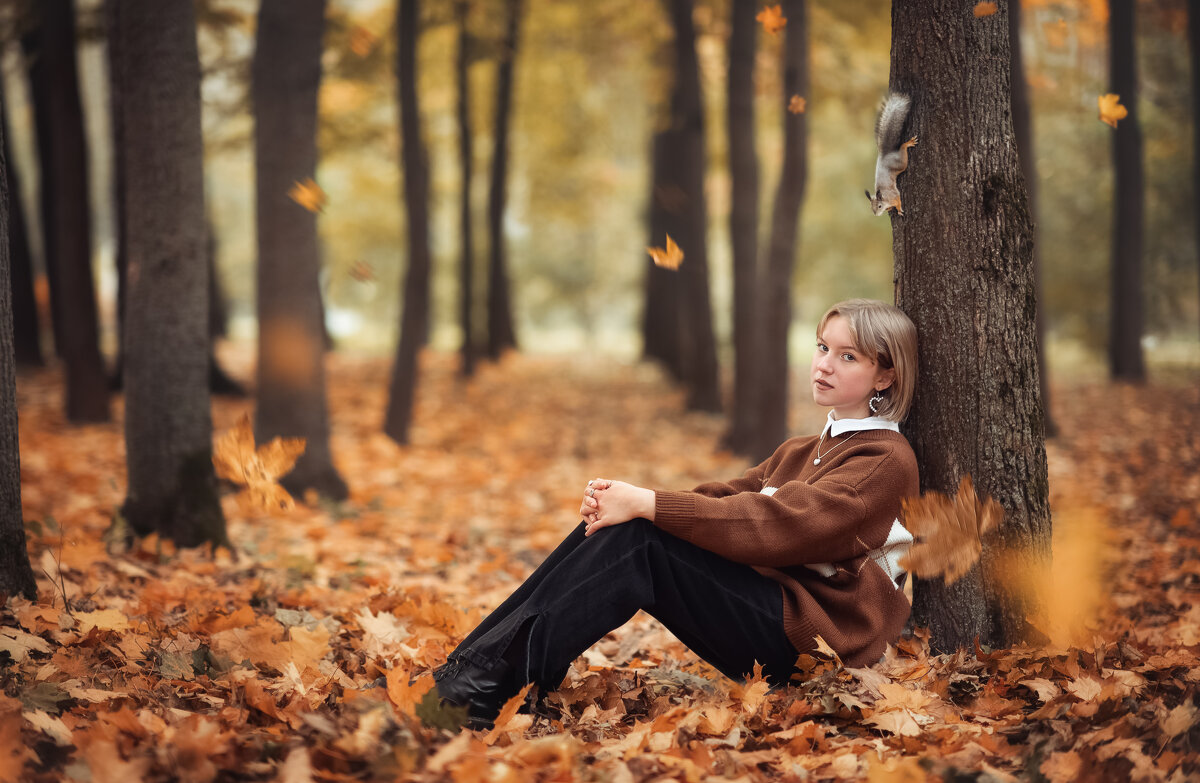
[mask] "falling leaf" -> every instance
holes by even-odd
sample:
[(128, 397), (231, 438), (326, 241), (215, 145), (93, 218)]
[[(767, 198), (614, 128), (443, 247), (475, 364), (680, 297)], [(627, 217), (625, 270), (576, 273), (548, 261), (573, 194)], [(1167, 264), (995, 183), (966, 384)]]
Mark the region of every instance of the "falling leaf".
[(503, 706), (494, 722), (494, 726), (484, 739), (484, 743), (489, 746), (494, 744), (501, 734), (505, 732), (519, 709), (524, 703), (527, 695), (532, 686), (532, 682), (524, 686), (518, 693), (508, 699)]
[(1128, 116), (1128, 109), (1119, 103), (1119, 95), (1110, 93), (1098, 96), (1099, 119), (1114, 128), (1117, 128), (1118, 121)]
[(762, 24), (764, 31), (769, 33), (774, 34), (785, 28), (788, 20), (783, 16), (780, 4), (775, 4), (777, 5), (764, 7), (756, 16), (756, 20)]
[(305, 449), (305, 438), (274, 438), (266, 445), (256, 448), (249, 413), (243, 415), (236, 426), (219, 437), (214, 445), (213, 462), (217, 476), (247, 487), (253, 506), (262, 510), (289, 510), (294, 507), (294, 499), (277, 483), (278, 479), (287, 474)]
[(941, 576), (949, 585), (968, 572), (978, 559), (982, 551), (981, 537), (999, 525), (1003, 517), (1003, 510), (997, 502), (989, 498), (983, 501), (978, 501), (970, 476), (964, 476), (960, 482), (956, 496), (951, 499), (937, 492), (928, 492), (916, 499), (908, 498), (903, 501), (904, 523), (918, 540), (899, 564), (920, 578)]
[(388, 671), (386, 677), (387, 693), (389, 698), (399, 711), (412, 714), (415, 707), (431, 692), (437, 693), (433, 689), (435, 685), (432, 676), (424, 675), (413, 680), (408, 669), (401, 667), (397, 667)]
[(357, 260), (351, 268), (349, 275), (355, 280), (359, 282), (373, 282), (376, 278), (375, 272), (370, 264), (361, 260)]
[(974, 6), (973, 13), (976, 18), (980, 18), (990, 16), (996, 13), (998, 9), (996, 2), (985, 2), (979, 2)]
[(677, 271), (685, 255), (668, 233), (666, 236), (666, 248), (652, 247), (647, 249), (651, 256), (655, 265), (664, 268)]
[(790, 113), (797, 114), (805, 113), (806, 107), (806, 99), (797, 94), (791, 97), (787, 108)]
[(287, 194), (291, 199), (310, 212), (318, 213), (323, 211), (327, 201), (326, 195), (322, 188), (310, 178), (306, 178), (303, 182), (297, 180)]
[(352, 52), (358, 56), (364, 58), (368, 56), (378, 41), (378, 36), (362, 26), (355, 26), (351, 32), (349, 43)]

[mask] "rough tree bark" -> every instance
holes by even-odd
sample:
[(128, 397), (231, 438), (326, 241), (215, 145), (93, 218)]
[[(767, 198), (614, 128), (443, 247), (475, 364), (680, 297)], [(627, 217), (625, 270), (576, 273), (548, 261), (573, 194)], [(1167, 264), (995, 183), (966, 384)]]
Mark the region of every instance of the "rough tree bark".
[(259, 11), (256, 49), (252, 69), (256, 153), (258, 249), (257, 301), (259, 326), (255, 436), (261, 442), (277, 436), (305, 438), (306, 450), (282, 484), (297, 494), (309, 488), (335, 500), (348, 496), (347, 487), (331, 461), (324, 367), (325, 335), (319, 278), (320, 261), (315, 215), (288, 196), (295, 185), (314, 178), (317, 161), (316, 126), (326, 0), (263, 0)]
[[(16, 375), (13, 346), (12, 315), (9, 274), (9, 198), (17, 196), (8, 192), (6, 143), (0, 146), (0, 593), (9, 595), (20, 594), (31, 600), (36, 600), (36, 584), (29, 560), (21, 504), (18, 415), (16, 400)], [(6, 135), (4, 127), (0, 127), (0, 135)]]
[(462, 333), (460, 372), (465, 376), (473, 375), (475, 367), (475, 351), (472, 326), (474, 249), (472, 225), (471, 190), (473, 167), (473, 142), (471, 128), (469, 74), (470, 54), (470, 42), (468, 23), (470, 6), (468, 0), (458, 0), (456, 7), (458, 30), (458, 48), (456, 62), (456, 73), (458, 98), (457, 109), (461, 174), (460, 213), (461, 256), (460, 263), (460, 325)]
[(404, 301), (396, 359), (394, 363), (383, 431), (399, 444), (408, 444), (418, 373), (417, 357), (429, 311), (430, 261), (428, 202), (428, 159), (422, 138), (417, 87), (417, 48), (419, 37), (419, 0), (397, 0), (397, 69), (403, 176), (403, 195), (407, 217), (408, 265), (402, 296)]
[[(5, 186), (9, 194), (9, 220), (8, 243), (9, 247), (14, 358), (17, 365), (40, 366), (44, 364), (40, 340), (40, 329), (34, 289), (34, 277), (24, 212), (20, 197), (21, 189), (19, 176), (15, 166), (9, 164), (6, 168)], [(0, 128), (3, 132), (3, 155), (5, 160), (12, 161), (8, 139), (10, 126), (7, 108), (7, 99), (1, 82), (0, 85)]]
[(1114, 134), (1114, 179), (1113, 247), (1110, 300), (1109, 365), (1113, 379), (1138, 382), (1145, 379), (1145, 369), (1141, 342), (1144, 325), (1142, 265), (1144, 230), (1144, 179), (1136, 65), (1134, 0), (1110, 0), (1109, 41), (1111, 91), (1118, 95), (1130, 114), (1119, 122)]
[(759, 361), (757, 290), (758, 280), (759, 167), (755, 140), (754, 73), (757, 25), (755, 18), (757, 3), (753, 0), (733, 0), (730, 5), (730, 26), (727, 92), (727, 116), (731, 186), (730, 230), (733, 274), (733, 337), (735, 361), (730, 429), (724, 437), (724, 445), (736, 453), (753, 455), (759, 405), (756, 371)]
[(523, 6), (522, 0), (505, 0), (507, 26), (496, 77), (496, 97), (494, 127), (494, 140), (488, 208), (489, 248), (489, 285), (487, 301), (488, 335), (488, 355), (495, 360), (506, 350), (517, 347), (512, 310), (510, 284), (507, 266), (506, 248), (503, 235), (503, 219), (507, 202), (507, 177), (512, 103), (514, 66), (517, 55)]
[(804, 195), (807, 172), (807, 131), (805, 113), (788, 111), (792, 96), (807, 98), (809, 87), (809, 68), (806, 0), (785, 0), (781, 5), (788, 23), (785, 30), (783, 103), (784, 133), (784, 157), (773, 210), (770, 240), (760, 284), (760, 362), (757, 374), (760, 408), (752, 458), (764, 461), (787, 437), (789, 375), (788, 338), (791, 321), (791, 278), (798, 243), (799, 215)]
[(34, 25), (22, 42), (30, 62), (29, 74), (41, 171), (42, 227), (56, 351), (66, 369), (66, 416), (72, 423), (106, 421), (109, 416), (107, 382), (98, 342), (98, 320), (91, 266), (90, 209), (88, 199), (87, 154), (76, 62), (75, 12), (73, 0), (48, 0), (38, 3)]
[(134, 531), (142, 536), (154, 531), (186, 547), (205, 543), (229, 546), (212, 463), (212, 430), (207, 380), (209, 355), (207, 266), (199, 62), (194, 11), (191, 3), (162, 3), (157, 0), (116, 0), (118, 27), (113, 31), (121, 54), (114, 81), (120, 93), (123, 155), (126, 219), (138, 229), (126, 235), (128, 305), (125, 323), (125, 430), (128, 489), (122, 512)]
[(1045, 416), (1046, 437), (1053, 437), (1056, 429), (1052, 415), (1046, 357), (1046, 332), (1041, 260), (1036, 241), (1037, 223), (1037, 184), (1036, 165), (1028, 84), (1025, 76), (1021, 51), (1021, 23), (1020, 2), (1011, 2), (1008, 7), (1012, 89), (1011, 104), (1016, 142), (1028, 198), (1028, 204), (1035, 237), (1033, 255), (1035, 290), (1037, 301), (1036, 331), (1038, 350), (1038, 368), (1043, 409)]
[(1001, 560), (1014, 557), (1035, 568), (1049, 556), (1050, 524), (1043, 416), (1037, 366), (1032, 227), (1011, 121), (1007, 2), (994, 15), (975, 19), (969, 5), (947, 0), (905, 0), (892, 6), (891, 90), (911, 95), (914, 104), (906, 133), (919, 135), (920, 145), (910, 155), (909, 170), (900, 177), (905, 216), (892, 215), (897, 304), (910, 315), (918, 328), (920, 357), (915, 405), (903, 429), (917, 452), (922, 489), (953, 493), (961, 476), (971, 474), (980, 493), (994, 497), (1007, 511), (1001, 530), (985, 544), (982, 564), (948, 588), (939, 580), (919, 580), (915, 587), (914, 620), (929, 627), (937, 650), (969, 647), (976, 638), (985, 645), (1008, 646), (1026, 634), (1027, 599), (1013, 590), (1014, 574), (1000, 570)]
[(686, 255), (678, 271), (681, 294), (681, 361), (689, 409), (719, 412), (721, 405), (716, 348), (709, 288), (707, 249), (707, 213), (705, 193), (706, 150), (703, 101), (696, 50), (692, 0), (668, 0), (669, 12), (675, 34), (674, 63), (675, 82), (671, 102), (671, 127), (676, 132), (681, 165), (680, 184), (683, 196), (681, 231), (672, 235)]

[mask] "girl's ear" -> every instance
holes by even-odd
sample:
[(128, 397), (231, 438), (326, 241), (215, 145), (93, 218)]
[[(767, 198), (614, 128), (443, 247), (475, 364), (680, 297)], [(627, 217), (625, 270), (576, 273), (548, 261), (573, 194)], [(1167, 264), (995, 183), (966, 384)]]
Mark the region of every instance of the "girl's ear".
[(881, 391), (891, 386), (895, 379), (895, 368), (890, 368), (877, 371), (876, 388)]

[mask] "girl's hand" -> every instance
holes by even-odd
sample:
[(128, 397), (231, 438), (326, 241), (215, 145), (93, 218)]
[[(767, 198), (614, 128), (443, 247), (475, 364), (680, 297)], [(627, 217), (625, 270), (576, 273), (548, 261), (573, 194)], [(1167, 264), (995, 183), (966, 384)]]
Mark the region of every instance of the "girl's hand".
[[(590, 535), (602, 528), (625, 523), (633, 519), (642, 517), (653, 521), (655, 506), (655, 493), (651, 490), (634, 486), (625, 482), (597, 479), (592, 485), (595, 494), (589, 499), (597, 502), (591, 518), (584, 516), (587, 523), (585, 535)], [(604, 484), (600, 489), (594, 489), (600, 484)]]
[(585, 522), (589, 524), (596, 522), (598, 506), (598, 501), (594, 496), (600, 491), (607, 488), (612, 482), (602, 479), (594, 479), (589, 481), (585, 490), (584, 496), (579, 513)]

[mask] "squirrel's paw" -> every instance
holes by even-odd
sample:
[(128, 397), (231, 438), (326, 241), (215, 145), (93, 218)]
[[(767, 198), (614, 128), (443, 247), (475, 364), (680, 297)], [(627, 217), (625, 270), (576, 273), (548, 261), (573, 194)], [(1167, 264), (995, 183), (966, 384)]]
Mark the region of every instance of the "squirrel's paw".
[(905, 144), (905, 146), (917, 146), (918, 142), (918, 138), (915, 134), (913, 137), (908, 140)]

